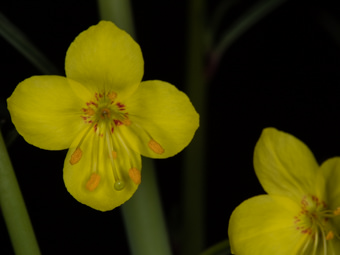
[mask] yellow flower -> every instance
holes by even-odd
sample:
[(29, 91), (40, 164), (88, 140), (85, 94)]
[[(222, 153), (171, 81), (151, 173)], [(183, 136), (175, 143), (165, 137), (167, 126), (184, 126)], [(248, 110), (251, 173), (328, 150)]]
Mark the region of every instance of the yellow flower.
[(124, 31), (107, 21), (102, 21), (80, 34), (70, 46), (67, 52), (65, 62), (66, 77), (48, 75), (30, 77), (19, 84), (8, 101), (8, 107), (14, 125), (27, 142), (41, 148), (51, 150), (60, 150), (69, 148), (64, 164), (64, 181), (67, 189), (75, 199), (95, 209), (104, 211), (113, 209), (128, 200), (136, 190), (141, 181), (141, 155), (153, 158), (165, 158), (175, 155), (189, 144), (199, 124), (199, 117), (187, 96), (171, 84), (157, 80), (141, 82), (144, 62), (139, 45)]
[(306, 145), (293, 136), (272, 128), (263, 129), (262, 135), (256, 145), (254, 153), (254, 166), (258, 179), (268, 195), (260, 195), (249, 199), (245, 201), (235, 209), (231, 216), (229, 224), (229, 236), (232, 252), (237, 255), (334, 255), (340, 252), (340, 172), (340, 156), (329, 159), (319, 166), (312, 153)]

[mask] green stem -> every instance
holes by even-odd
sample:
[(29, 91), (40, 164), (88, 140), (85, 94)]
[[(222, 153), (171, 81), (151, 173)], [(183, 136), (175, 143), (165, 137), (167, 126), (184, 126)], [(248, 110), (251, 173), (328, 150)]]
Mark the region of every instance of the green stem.
[(114, 22), (117, 26), (126, 31), (134, 38), (136, 37), (135, 34), (134, 23), (133, 18), (130, 1), (128, 0), (98, 0), (98, 7), (100, 16), (102, 20), (109, 20)]
[(262, 0), (257, 3), (245, 12), (231, 27), (231, 28), (224, 32), (221, 41), (217, 45), (214, 50), (212, 55), (216, 58), (216, 61), (220, 61), (219, 60), (223, 54), (232, 44), (235, 41), (251, 27), (256, 24), (260, 20), (277, 8), (287, 0)]
[(207, 105), (208, 99), (206, 81), (204, 75), (204, 56), (205, 52), (204, 48), (205, 30), (205, 0), (190, 0), (188, 7), (188, 39), (187, 52), (186, 89), (187, 93), (200, 116), (200, 126), (193, 140), (185, 151), (184, 157), (182, 183), (182, 206), (183, 210), (182, 215), (182, 232), (183, 238), (181, 246), (181, 253), (184, 255), (197, 254), (203, 249), (205, 241), (205, 187), (204, 182), (205, 178), (206, 156), (205, 144)]
[(18, 183), (7, 151), (1, 133), (0, 134), (0, 205), (15, 253), (17, 255), (36, 255), (40, 254), (39, 248), (33, 230)]
[(150, 159), (143, 158), (143, 177), (141, 185), (131, 199), (122, 206), (122, 210), (125, 224), (129, 239), (130, 247), (132, 254), (137, 255), (171, 255), (171, 249), (169, 243), (165, 221), (163, 215), (157, 184), (153, 163), (154, 162)]
[(58, 74), (60, 73), (56, 67), (41, 53), (19, 29), (15, 26), (0, 12), (0, 35), (6, 40), (33, 64), (41, 73), (46, 74)]
[[(121, 206), (125, 225), (132, 255), (171, 255), (171, 250), (170, 245), (158, 190), (154, 167), (152, 160), (143, 158), (142, 183), (131, 199)], [(126, 0), (98, 0), (100, 15), (102, 19), (114, 21), (120, 28), (125, 30), (133, 37), (135, 37), (130, 1)]]

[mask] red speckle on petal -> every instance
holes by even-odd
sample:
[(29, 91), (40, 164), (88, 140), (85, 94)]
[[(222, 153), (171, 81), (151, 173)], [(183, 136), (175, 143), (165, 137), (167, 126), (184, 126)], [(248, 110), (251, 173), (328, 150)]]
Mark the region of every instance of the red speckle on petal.
[(123, 125), (122, 121), (118, 120), (114, 120), (115, 125), (118, 126)]
[(125, 105), (119, 102), (116, 103), (116, 104), (120, 111), (126, 110), (125, 109)]

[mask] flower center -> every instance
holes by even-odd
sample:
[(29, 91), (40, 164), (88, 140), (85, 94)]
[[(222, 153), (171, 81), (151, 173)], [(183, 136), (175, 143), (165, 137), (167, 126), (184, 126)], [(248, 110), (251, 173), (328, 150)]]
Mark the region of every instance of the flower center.
[(104, 108), (99, 111), (100, 117), (102, 119), (108, 119), (110, 118), (110, 114), (111, 112), (109, 108)]
[[(317, 197), (312, 195), (305, 195), (301, 201), (301, 210), (298, 215), (294, 217), (294, 222), (297, 230), (311, 237), (306, 240), (308, 240), (302, 250), (302, 254), (308, 251), (311, 252), (312, 249), (314, 255), (318, 250), (323, 248), (324, 254), (327, 254), (327, 242), (335, 237), (340, 239), (339, 235), (332, 226), (332, 218), (340, 215), (340, 207), (334, 210), (330, 210), (327, 206), (325, 202), (321, 200)], [(319, 240), (323, 240), (320, 242), (322, 247), (320, 249)], [(309, 245), (313, 243), (313, 246)]]
[[(86, 190), (93, 191), (97, 188), (101, 181), (101, 171), (105, 171), (110, 167), (114, 178), (114, 183), (113, 188), (118, 191), (124, 189), (126, 185), (127, 178), (133, 181), (136, 185), (140, 184), (141, 180), (140, 170), (137, 166), (140, 159), (135, 156), (135, 153), (131, 152), (124, 136), (119, 127), (124, 126), (128, 127), (139, 134), (145, 135), (150, 138), (147, 145), (154, 153), (159, 154), (165, 153), (163, 147), (158, 143), (141, 127), (136, 123), (132, 123), (130, 119), (125, 105), (117, 100), (117, 94), (113, 92), (106, 93), (95, 93), (94, 99), (86, 103), (86, 107), (82, 108), (83, 114), (81, 117), (89, 127), (79, 144), (71, 156), (70, 163), (72, 165), (76, 164), (82, 159), (82, 149), (84, 140), (90, 137), (91, 132), (95, 133), (90, 149), (92, 150), (91, 169), (86, 186)], [(102, 155), (104, 152), (104, 158)], [(128, 164), (128, 170), (126, 168)]]

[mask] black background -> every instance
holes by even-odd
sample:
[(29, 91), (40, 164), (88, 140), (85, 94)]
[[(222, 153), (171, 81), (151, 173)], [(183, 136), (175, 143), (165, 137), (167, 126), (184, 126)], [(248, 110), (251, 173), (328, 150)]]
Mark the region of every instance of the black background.
[[(319, 162), (340, 154), (340, 71), (340, 10), (334, 1), (306, 1), (296, 0), (287, 2), (260, 21), (240, 37), (223, 56), (214, 76), (209, 84), (208, 94), (207, 135), (206, 198), (206, 212), (205, 225), (206, 239), (205, 248), (227, 237), (228, 218), (233, 209), (245, 199), (264, 192), (254, 174), (252, 163), (253, 148), (263, 128), (272, 126), (295, 135), (310, 147)], [(98, 212), (77, 202), (67, 192), (62, 181), (62, 168), (66, 151), (53, 152), (41, 150), (28, 144), (20, 137), (8, 148), (32, 221), (43, 254), (129, 254), (119, 208), (107, 213)], [(145, 62), (144, 80), (157, 79), (169, 81), (185, 92), (185, 65), (188, 1), (137, 1), (132, 1), (138, 41), (142, 49)], [(78, 34), (99, 21), (96, 1), (33, 1), (13, 0), (0, 3), (0, 11), (28, 36), (33, 43), (62, 71), (66, 51), (69, 45)], [(179, 184), (181, 155), (165, 160), (157, 160), (159, 185), (174, 251), (180, 250), (179, 236), (181, 191)], [(27, 60), (2, 38), (0, 38), (0, 83), (1, 91), (0, 98), (2, 106), (20, 81), (33, 75), (41, 74)], [(251, 5), (253, 1), (236, 1), (235, 6), (225, 16), (212, 42), (218, 41), (224, 31)], [(4, 222), (0, 220), (0, 254), (13, 254)], [(207, 27), (219, 1), (209, 1), (206, 10), (206, 21)], [(5, 138), (12, 126), (8, 115), (2, 110), (1, 118)], [(328, 23), (333, 17), (338, 23)], [(210, 48), (214, 43), (207, 48), (207, 60)]]

